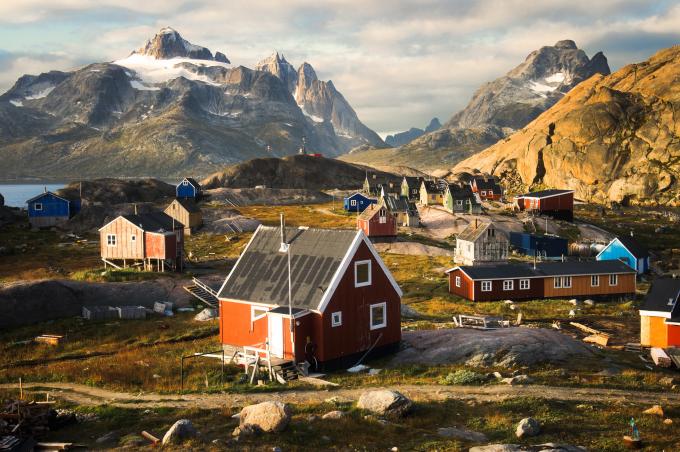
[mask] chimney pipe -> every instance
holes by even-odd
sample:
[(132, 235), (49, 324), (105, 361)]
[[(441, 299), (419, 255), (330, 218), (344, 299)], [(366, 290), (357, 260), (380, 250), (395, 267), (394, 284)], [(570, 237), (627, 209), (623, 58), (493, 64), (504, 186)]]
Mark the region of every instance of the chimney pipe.
[(288, 245), (286, 242), (285, 222), (285, 218), (283, 213), (281, 213), (280, 216), (280, 229), (281, 241), (280, 252), (286, 252), (287, 250)]
[(536, 263), (537, 255), (536, 257), (537, 252), (535, 249), (534, 254), (533, 265), (533, 269), (536, 270)]

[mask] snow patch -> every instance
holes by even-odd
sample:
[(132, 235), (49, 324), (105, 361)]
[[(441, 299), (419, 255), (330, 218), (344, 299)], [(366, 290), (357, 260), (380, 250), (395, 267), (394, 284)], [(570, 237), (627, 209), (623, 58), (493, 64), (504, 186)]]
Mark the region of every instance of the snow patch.
[(54, 86), (49, 86), (38, 92), (25, 97), (26, 100), (31, 100), (40, 99), (45, 97), (49, 95), (49, 94), (54, 88)]
[(196, 66), (209, 67), (216, 66), (225, 68), (229, 68), (230, 64), (215, 61), (186, 58), (156, 59), (150, 56), (138, 54), (133, 54), (126, 58), (112, 62), (135, 72), (144, 84), (151, 85), (158, 83), (164, 83), (179, 77), (184, 77), (190, 80), (199, 81), (217, 86), (222, 85), (205, 75), (200, 75), (183, 66), (182, 63), (188, 63)]
[(545, 78), (544, 80), (549, 83), (561, 83), (565, 81), (566, 77), (565, 73), (561, 72), (558, 72), (554, 74)]
[(152, 86), (147, 86), (136, 80), (130, 80), (130, 83), (133, 88), (138, 90), (145, 91), (155, 91), (160, 90), (160, 88)]
[(23, 107), (23, 102), (19, 100), (10, 100), (9, 102), (16, 107)]
[(299, 104), (298, 106), (299, 106), (303, 114), (307, 117), (311, 119), (312, 119), (312, 121), (319, 123), (323, 123), (324, 121), (324, 119), (320, 117), (310, 114), (304, 109), (304, 106)]

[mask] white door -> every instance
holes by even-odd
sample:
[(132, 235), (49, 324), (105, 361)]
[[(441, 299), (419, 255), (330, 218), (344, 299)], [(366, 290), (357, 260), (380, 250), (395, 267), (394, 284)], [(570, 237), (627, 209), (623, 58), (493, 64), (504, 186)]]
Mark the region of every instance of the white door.
[(276, 357), (283, 358), (284, 351), (283, 336), (283, 317), (278, 315), (268, 315), (268, 329), (269, 345), (271, 354)]

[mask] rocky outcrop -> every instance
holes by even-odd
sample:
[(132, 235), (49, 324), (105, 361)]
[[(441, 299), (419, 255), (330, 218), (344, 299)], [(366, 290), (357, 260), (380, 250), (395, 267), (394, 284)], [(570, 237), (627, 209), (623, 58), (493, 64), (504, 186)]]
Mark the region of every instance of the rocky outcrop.
[(680, 103), (680, 85), (677, 80), (677, 74), (680, 70), (680, 45), (659, 52), (645, 62), (629, 65), (608, 76), (596, 75), (574, 88), (555, 105), (517, 133), (456, 165), (452, 172), (479, 170), (497, 175), (513, 190), (522, 190), (534, 186), (567, 188), (575, 190), (577, 198), (596, 203), (607, 203), (680, 205), (680, 150), (679, 127), (676, 112)]
[(357, 407), (377, 415), (390, 418), (398, 418), (404, 416), (410, 411), (413, 405), (412, 401), (398, 391), (386, 390), (374, 390), (363, 393), (358, 400)]
[(522, 438), (526, 437), (535, 436), (540, 433), (540, 424), (533, 418), (529, 417), (527, 418), (523, 418), (517, 425), (515, 433), (518, 438)]
[(189, 439), (196, 437), (197, 432), (190, 420), (186, 419), (181, 419), (176, 421), (165, 434), (162, 439), (162, 446), (178, 445)]
[(144, 46), (132, 53), (137, 54), (150, 56), (156, 59), (169, 59), (179, 57), (203, 60), (210, 60), (228, 63), (230, 62), (223, 53), (217, 52), (214, 58), (209, 49), (204, 47), (195, 45), (182, 38), (178, 32), (170, 27), (167, 27), (160, 30), (152, 39), (148, 40)]

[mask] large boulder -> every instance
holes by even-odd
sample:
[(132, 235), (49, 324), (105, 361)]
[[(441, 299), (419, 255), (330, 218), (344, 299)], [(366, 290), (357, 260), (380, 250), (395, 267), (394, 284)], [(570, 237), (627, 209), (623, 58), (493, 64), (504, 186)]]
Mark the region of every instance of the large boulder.
[(447, 438), (452, 438), (466, 441), (475, 442), (484, 442), (488, 441), (487, 436), (483, 433), (470, 430), (464, 428), (452, 427), (445, 427), (443, 428), (438, 428), (437, 431), (438, 435)]
[(413, 402), (405, 396), (397, 391), (387, 390), (375, 390), (366, 392), (360, 396), (357, 407), (366, 410), (378, 415), (392, 418), (404, 416), (412, 407)]
[(534, 419), (530, 417), (521, 420), (517, 426), (516, 431), (516, 436), (519, 438), (529, 437), (538, 435), (540, 432), (540, 424)]
[(175, 422), (165, 434), (162, 440), (162, 445), (179, 444), (188, 439), (193, 438), (197, 435), (197, 432), (190, 420), (186, 419), (182, 419)]
[(287, 427), (290, 421), (291, 417), (290, 409), (288, 405), (277, 401), (267, 401), (260, 403), (244, 407), (240, 413), (239, 417), (240, 421), (239, 427), (242, 431), (247, 426), (253, 426), (264, 432), (281, 432)]

